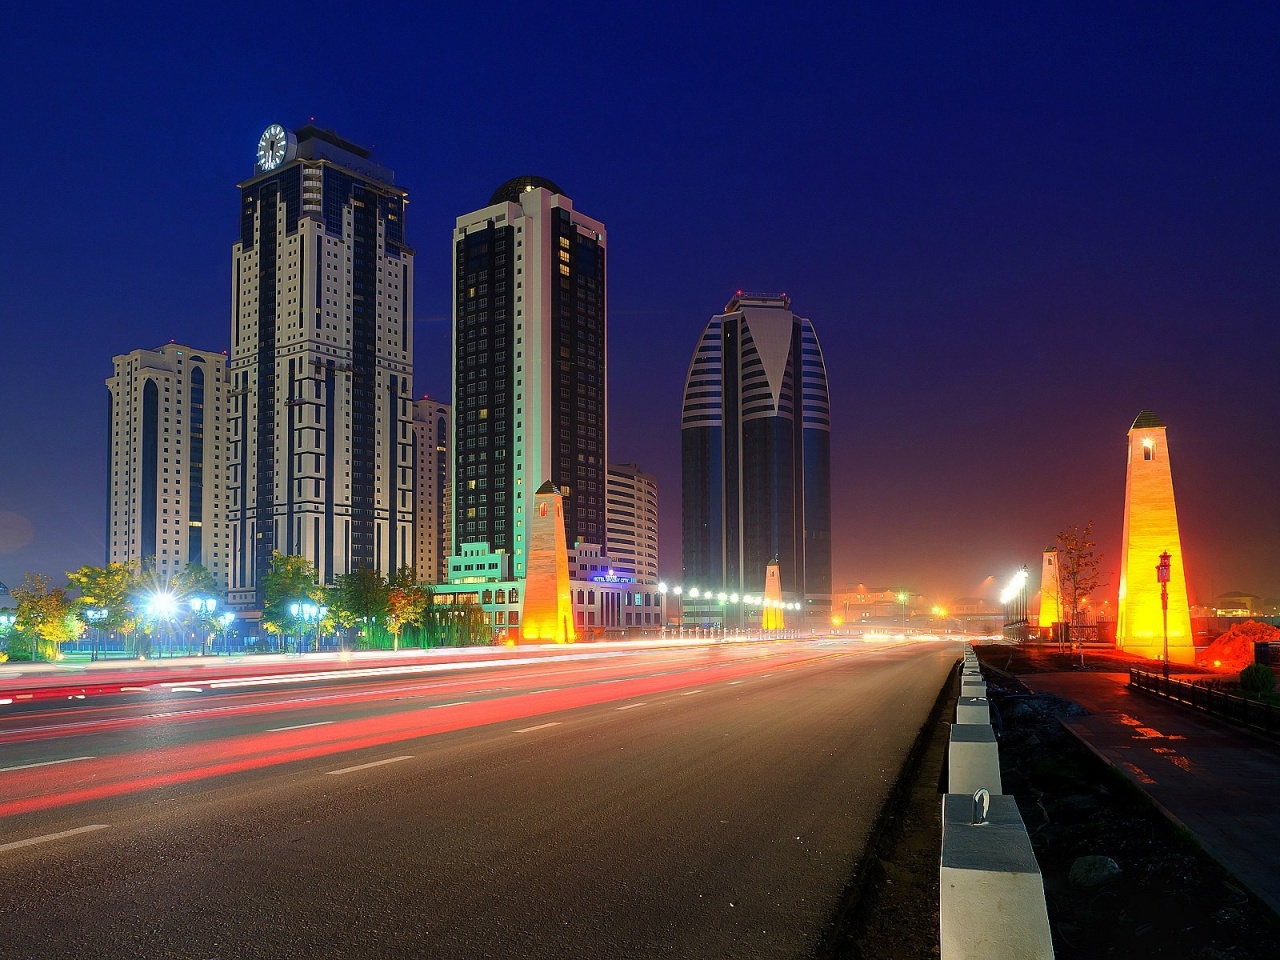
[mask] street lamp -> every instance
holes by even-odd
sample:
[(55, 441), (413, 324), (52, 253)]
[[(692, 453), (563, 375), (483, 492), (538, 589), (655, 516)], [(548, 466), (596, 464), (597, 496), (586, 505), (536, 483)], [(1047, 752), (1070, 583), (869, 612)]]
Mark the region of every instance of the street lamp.
[[(213, 617), (217, 604), (216, 598), (210, 597), (196, 597), (190, 599), (190, 607), (200, 620), (207, 620)], [(202, 633), (202, 639), (200, 655), (204, 657), (208, 636), (207, 632)]]
[(108, 611), (103, 608), (92, 608), (84, 610), (83, 615), (90, 625), (92, 631), (91, 640), (91, 661), (97, 661), (97, 653), (98, 637), (101, 628), (100, 624), (108, 618)]
[[(152, 595), (145, 608), (145, 613), (155, 621), (163, 620), (171, 625), (172, 620), (176, 612), (177, 604), (173, 595), (166, 593), (158, 593)], [(163, 643), (160, 650), (163, 652)]]
[(224, 646), (228, 655), (231, 654), (229, 630), (231, 624), (235, 619), (235, 613), (228, 611), (220, 615), (217, 619), (220, 621), (222, 632), (224, 636)]
[(1160, 556), (1156, 569), (1158, 582), (1161, 589), (1162, 622), (1163, 632), (1163, 672), (1165, 680), (1169, 679), (1169, 658), (1167, 621), (1168, 599), (1168, 585), (1170, 578), (1171, 556), (1165, 550)]
[[(7, 639), (16, 622), (16, 616), (8, 612), (0, 613), (0, 633), (4, 634)], [(34, 646), (32, 660), (34, 661)]]
[[(319, 636), (320, 624), (328, 612), (327, 607), (317, 605), (308, 601), (290, 603), (289, 610), (291, 615), (295, 621), (300, 621), (307, 624), (315, 624), (316, 630), (316, 649), (319, 650)], [(301, 653), (301, 640), (299, 640), (299, 653)]]
[(901, 592), (896, 596), (902, 607), (902, 620), (904, 635), (906, 631), (907, 617), (907, 602), (910, 596), (905, 592)]

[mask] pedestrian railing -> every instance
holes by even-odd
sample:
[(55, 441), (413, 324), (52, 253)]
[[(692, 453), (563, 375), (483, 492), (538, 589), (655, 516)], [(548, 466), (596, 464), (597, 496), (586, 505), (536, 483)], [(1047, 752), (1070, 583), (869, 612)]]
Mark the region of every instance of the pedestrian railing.
[(1160, 674), (1131, 668), (1129, 683), (1130, 687), (1148, 692), (1200, 710), (1210, 715), (1250, 729), (1276, 739), (1280, 739), (1280, 710), (1269, 703), (1250, 699), (1218, 690), (1203, 684), (1167, 678)]

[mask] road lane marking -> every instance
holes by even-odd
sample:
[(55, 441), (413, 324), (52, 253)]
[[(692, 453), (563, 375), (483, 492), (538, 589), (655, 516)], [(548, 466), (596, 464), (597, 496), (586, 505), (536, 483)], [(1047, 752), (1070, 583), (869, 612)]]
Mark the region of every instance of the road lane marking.
[(436, 709), (460, 705), (464, 705), (472, 702), (468, 700), (463, 700), (461, 701), (455, 701), (447, 703), (432, 705), (427, 708), (429, 709)]
[(560, 725), (561, 722), (550, 722), (534, 726), (516, 730), (515, 733), (526, 733), (544, 729)]
[(120, 687), (120, 692), (150, 692), (150, 687), (125, 686)]
[(404, 755), (340, 769), (336, 770), (328, 771), (326, 775), (340, 775), (359, 771), (405, 760), (412, 759), (412, 755)]
[(107, 828), (110, 825), (102, 824), (93, 824), (56, 833), (0, 844), (0, 853), (15, 849), (36, 845)]
[(292, 725), (276, 728), (270, 728), (264, 732), (280, 732), (319, 726), (331, 724), (335, 722), (331, 720), (329, 721), (322, 721)]
[(772, 673), (768, 673), (761, 675), (761, 678), (766, 678), (772, 676)]
[(728, 685), (733, 685), (740, 684), (744, 682), (743, 680), (736, 680), (734, 681), (730, 681), (729, 680)]
[(203, 692), (202, 688), (193, 686), (173, 686), (171, 689), (172, 692), (196, 692), (198, 693)]
[(703, 692), (702, 688), (695, 690), (682, 692), (681, 696), (687, 696), (697, 694)]
[(0, 700), (0, 705), (8, 705), (14, 702), (12, 698), (4, 698)]
[(639, 702), (637, 703), (633, 703), (617, 707), (616, 710), (622, 711), (644, 706), (648, 702)]
[(46, 766), (55, 765), (78, 761), (82, 760), (95, 759), (95, 757), (89, 756), (82, 756), (48, 761), (36, 762), (0, 768), (0, 772), (7, 772)]

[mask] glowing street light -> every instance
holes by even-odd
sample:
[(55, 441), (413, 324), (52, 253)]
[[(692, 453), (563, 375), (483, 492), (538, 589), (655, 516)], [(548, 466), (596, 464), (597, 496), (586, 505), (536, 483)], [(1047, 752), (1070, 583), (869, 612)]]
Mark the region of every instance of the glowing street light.
[(1159, 562), (1156, 568), (1158, 581), (1161, 591), (1163, 638), (1163, 673), (1166, 681), (1169, 675), (1168, 631), (1167, 627), (1168, 615), (1168, 584), (1170, 580), (1171, 566), (1171, 558), (1169, 552), (1163, 551), (1159, 558)]

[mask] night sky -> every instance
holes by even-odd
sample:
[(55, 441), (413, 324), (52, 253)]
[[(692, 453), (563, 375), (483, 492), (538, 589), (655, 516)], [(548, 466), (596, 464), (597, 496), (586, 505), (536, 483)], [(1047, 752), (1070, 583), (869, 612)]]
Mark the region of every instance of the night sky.
[(174, 339), (204, 349), (227, 349), (239, 181), (252, 175), (256, 140), (267, 124), (316, 122), (372, 149), (409, 192), (408, 242), (416, 248), (416, 392), (449, 396), (451, 225), (514, 174), (547, 176), (610, 231), (610, 455), (615, 462), (635, 461), (660, 478), (663, 572), (679, 575), (679, 412), (685, 371), (699, 333), (736, 289), (788, 292), (797, 313), (813, 319), (824, 349), (832, 390), (835, 587), (862, 582), (922, 591), (942, 601), (998, 587), (1068, 524), (1095, 520), (1106, 571), (1117, 577), (1127, 429), (1144, 406), (1166, 420), (1193, 603), (1231, 589), (1280, 597), (1280, 21), (1273, 4), (1133, 4), (966, 5), (740, 4), (215, 4), (187, 20), (169, 4), (10, 7), (0, 37), (4, 193), (0, 256), (0, 581), (14, 587), (27, 569), (53, 574), (104, 560), (106, 387), (112, 355)]

